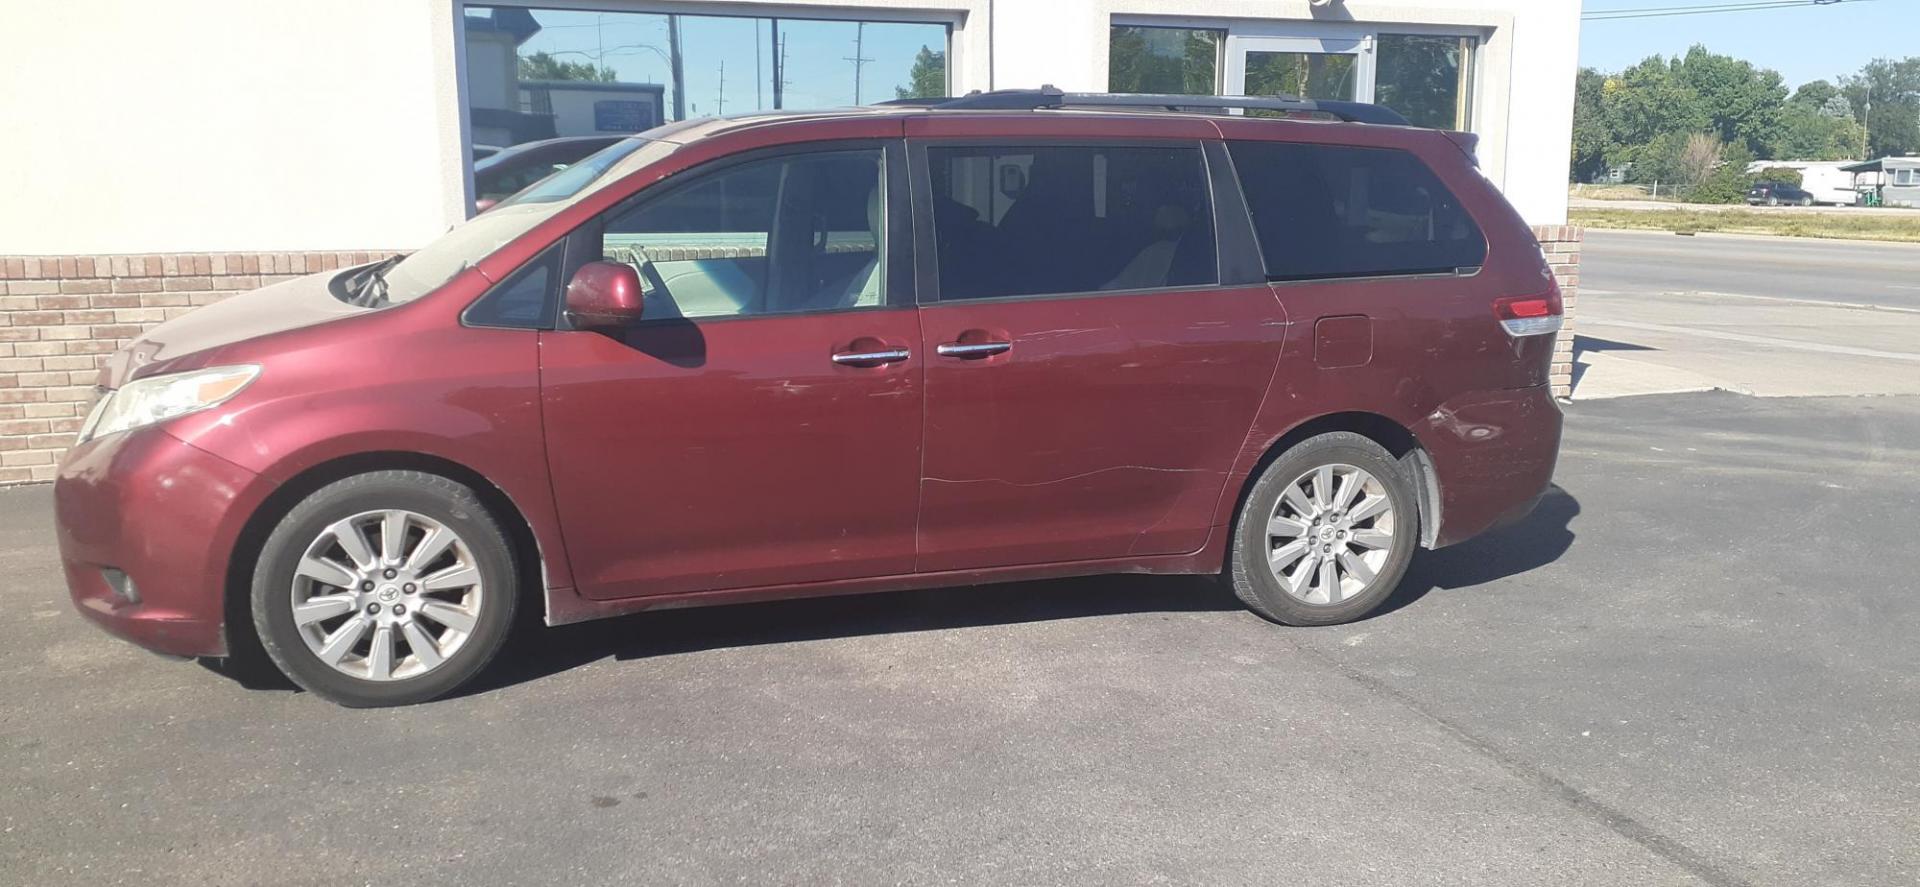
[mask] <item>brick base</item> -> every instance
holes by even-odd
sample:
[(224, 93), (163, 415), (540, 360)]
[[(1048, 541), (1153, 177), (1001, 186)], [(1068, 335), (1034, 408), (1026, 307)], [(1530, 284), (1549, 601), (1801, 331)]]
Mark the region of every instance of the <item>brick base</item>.
[(1535, 236), (1540, 241), (1561, 288), (1564, 302), (1564, 324), (1556, 340), (1550, 375), (1554, 396), (1567, 400), (1571, 395), (1577, 298), (1579, 285), (1579, 266), (1584, 230), (1574, 226), (1541, 226), (1534, 229)]
[(51, 480), (59, 456), (69, 447), (88, 407), (101, 363), (114, 351), (155, 324), (230, 295), (311, 272), (365, 263), (386, 254), (379, 252), (304, 252), (34, 257), (0, 256), (0, 484)]

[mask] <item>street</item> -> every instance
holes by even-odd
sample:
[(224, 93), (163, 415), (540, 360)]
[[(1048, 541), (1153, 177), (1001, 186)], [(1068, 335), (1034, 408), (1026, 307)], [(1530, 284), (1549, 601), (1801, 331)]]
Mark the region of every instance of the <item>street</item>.
[[(1920, 880), (1920, 646), (1913, 517), (1920, 485), (1920, 396), (1759, 398), (1713, 392), (1575, 400), (1553, 492), (1525, 524), (1416, 559), (1403, 590), (1381, 615), (1343, 628), (1289, 629), (1263, 623), (1208, 580), (1128, 576), (676, 611), (534, 632), (474, 692), (412, 709), (346, 710), (272, 683), (152, 656), (92, 628), (67, 603), (53, 546), (49, 487), (0, 489), (0, 604), (11, 617), (0, 624), (0, 884), (876, 883), (1115, 884), (1895, 884)], [(1729, 288), (1726, 262), (1785, 255), (1802, 244), (1716, 245), (1737, 257), (1667, 253), (1649, 236), (1590, 232), (1580, 309), (1589, 352), (1639, 363), (1591, 365), (1586, 383), (1635, 368), (1652, 378), (1774, 378), (1772, 363), (1830, 385), (1819, 363), (1896, 379), (1920, 376), (1906, 359), (1769, 345), (1761, 337), (1840, 348), (1847, 337), (1779, 311), (1860, 313), (1857, 350), (1906, 354), (1918, 339), (1874, 327), (1920, 315), (1752, 298), (1814, 299), (1818, 280), (1780, 269), (1740, 297), (1661, 294)], [(1868, 267), (1877, 254), (1825, 243), (1805, 261)], [(1899, 276), (1861, 272), (1850, 292)], [(1897, 291), (1871, 293), (1877, 304), (1905, 308)]]
[(1581, 262), (1582, 278), (1576, 322), (1575, 399), (1714, 389), (1769, 396), (1920, 394), (1920, 245), (1711, 235), (1685, 237), (1661, 233), (1588, 230)]

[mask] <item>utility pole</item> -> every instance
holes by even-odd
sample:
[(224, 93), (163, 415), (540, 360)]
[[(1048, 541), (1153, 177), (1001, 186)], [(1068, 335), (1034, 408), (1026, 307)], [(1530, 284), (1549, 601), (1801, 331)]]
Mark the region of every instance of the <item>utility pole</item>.
[(1863, 112), (1862, 125), (1863, 130), (1861, 158), (1863, 161), (1872, 159), (1870, 155), (1870, 125), (1872, 105), (1871, 100), (1872, 82), (1868, 81), (1865, 86), (1865, 99)]
[(670, 76), (674, 90), (674, 111), (676, 121), (686, 119), (685, 85), (678, 16), (670, 13), (667, 17), (669, 40), (669, 54)]
[(772, 68), (772, 89), (773, 107), (776, 111), (783, 107), (783, 68), (782, 45), (779, 34), (779, 19), (770, 19), (770, 43), (769, 56)]
[[(763, 110), (762, 89), (763, 76), (760, 53), (756, 45), (755, 50), (755, 69), (756, 110)], [(755, 44), (757, 44), (759, 31), (758, 26), (758, 19), (754, 19), (754, 25), (756, 32)]]
[(861, 74), (863, 65), (874, 60), (864, 57), (862, 52), (863, 48), (863, 42), (864, 22), (856, 22), (855, 56), (843, 59), (853, 63), (854, 71), (854, 106), (862, 104)]
[(724, 116), (725, 104), (725, 98), (724, 94), (725, 80), (724, 59), (720, 61), (719, 70), (719, 79), (716, 116)]

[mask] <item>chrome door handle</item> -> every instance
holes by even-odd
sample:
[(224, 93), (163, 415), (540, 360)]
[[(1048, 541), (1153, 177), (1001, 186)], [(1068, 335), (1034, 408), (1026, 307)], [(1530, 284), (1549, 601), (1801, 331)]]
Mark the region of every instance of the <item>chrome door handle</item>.
[(1011, 347), (1011, 342), (959, 343), (959, 342), (940, 344), (936, 349), (938, 355), (947, 357), (968, 358), (986, 357), (1007, 352)]
[(834, 363), (847, 366), (868, 367), (889, 363), (904, 361), (910, 358), (910, 351), (906, 349), (888, 349), (874, 351), (852, 352), (842, 352), (833, 354), (831, 358)]

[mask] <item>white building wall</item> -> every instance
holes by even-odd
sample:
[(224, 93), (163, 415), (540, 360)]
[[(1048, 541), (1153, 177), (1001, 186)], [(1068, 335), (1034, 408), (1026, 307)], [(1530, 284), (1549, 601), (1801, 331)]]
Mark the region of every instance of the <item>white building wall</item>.
[[(164, 3), (115, 0), (66, 0), (10, 7), (9, 32), (21, 35), (0, 58), (0, 117), (13, 125), (0, 146), (0, 255), (407, 248), (417, 246), (465, 217), (467, 180), (458, 66), (461, 54), (458, 0), (198, 0)], [(568, 0), (568, 8), (779, 15), (857, 15), (952, 24), (951, 78), (955, 91), (1040, 85), (1097, 91), (1106, 85), (1108, 27), (1117, 17), (1216, 21), (1277, 19), (1449, 24), (1485, 30), (1475, 101), (1484, 168), (1536, 226), (1564, 222), (1579, 0), (1337, 0), (1331, 11), (1316, 10), (1305, 0), (864, 0), (856, 5), (834, 0), (659, 2)]]
[(240, 251), (358, 249), (417, 246), (463, 216), (463, 177), (445, 172), (462, 158), (457, 90), (451, 77), (455, 44), (452, 0), (393, 0), (126, 2), (122, 0), (62, 0), (56, 3), (10, 4), (4, 16), (11, 39), (0, 56), (0, 119), (9, 123), (0, 146), (0, 253), (33, 255), (224, 250)]

